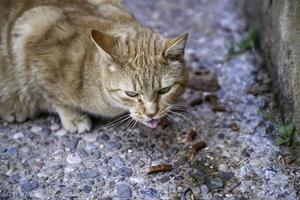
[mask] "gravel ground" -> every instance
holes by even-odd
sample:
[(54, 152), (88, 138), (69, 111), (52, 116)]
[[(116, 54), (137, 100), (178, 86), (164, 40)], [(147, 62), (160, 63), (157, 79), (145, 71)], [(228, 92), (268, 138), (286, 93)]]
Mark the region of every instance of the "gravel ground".
[[(142, 127), (133, 128), (123, 131), (119, 128), (109, 130), (100, 123), (91, 132), (82, 134), (71, 134), (62, 129), (57, 116), (47, 116), (21, 124), (8, 124), (1, 122), (0, 127), (0, 199), (121, 199), (164, 199), (168, 200), (185, 199), (281, 199), (294, 200), (299, 194), (299, 169), (290, 162), (288, 150), (276, 146), (274, 125), (263, 116), (261, 110), (267, 111), (273, 106), (271, 93), (256, 96), (247, 93), (247, 88), (260, 80), (267, 82), (269, 76), (260, 68), (261, 60), (255, 51), (248, 51), (230, 57), (229, 52), (232, 43), (239, 41), (245, 36), (247, 28), (245, 20), (235, 6), (235, 0), (175, 0), (171, 1), (155, 0), (125, 0), (126, 4), (143, 24), (156, 29), (168, 36), (189, 32), (190, 36), (187, 52), (187, 63), (192, 70), (207, 69), (213, 70), (217, 74), (221, 88), (215, 93), (219, 98), (219, 102), (226, 107), (227, 112), (212, 112), (211, 105), (206, 103), (194, 106), (184, 117), (174, 116), (172, 126), (152, 130)], [(171, 172), (152, 174), (147, 174), (147, 168), (157, 164), (170, 164), (174, 166)], [(186, 159), (191, 146), (200, 140), (206, 141), (207, 147), (196, 154), (193, 160)], [(187, 103), (192, 98), (208, 94), (194, 89), (188, 89), (182, 101)], [(193, 142), (186, 141), (187, 134), (192, 127), (198, 132)]]

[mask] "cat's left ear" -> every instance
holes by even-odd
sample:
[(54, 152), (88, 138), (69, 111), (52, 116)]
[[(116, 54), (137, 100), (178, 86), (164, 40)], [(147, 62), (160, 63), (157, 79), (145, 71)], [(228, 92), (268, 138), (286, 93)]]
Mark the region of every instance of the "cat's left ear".
[(178, 37), (170, 39), (167, 40), (164, 55), (166, 59), (177, 61), (182, 61), (184, 56), (184, 52), (186, 44), (188, 37), (188, 33), (187, 33)]
[(113, 57), (113, 50), (116, 45), (117, 45), (118, 41), (119, 40), (115, 37), (101, 31), (96, 30), (92, 30), (91, 33), (91, 37), (93, 41), (97, 47), (100, 51), (106, 54), (106, 56), (107, 56), (112, 59)]

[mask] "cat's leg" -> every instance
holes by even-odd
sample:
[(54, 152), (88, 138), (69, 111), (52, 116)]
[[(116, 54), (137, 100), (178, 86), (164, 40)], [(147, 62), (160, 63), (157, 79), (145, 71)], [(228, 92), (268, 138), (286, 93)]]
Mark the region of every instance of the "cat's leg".
[(70, 132), (74, 133), (75, 132), (81, 133), (87, 131), (88, 131), (91, 129), (92, 125), (91, 119), (87, 115), (80, 112), (74, 109), (63, 106), (54, 106), (55, 111), (57, 112), (59, 116), (63, 126), (66, 129)]

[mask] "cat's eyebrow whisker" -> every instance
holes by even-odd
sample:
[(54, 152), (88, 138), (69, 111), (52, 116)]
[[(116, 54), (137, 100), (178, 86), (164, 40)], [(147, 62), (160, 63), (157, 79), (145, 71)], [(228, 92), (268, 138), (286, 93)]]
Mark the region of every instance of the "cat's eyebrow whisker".
[(190, 119), (186, 116), (177, 112), (175, 112), (170, 110), (167, 112), (171, 112), (169, 113), (176, 115), (185, 119), (190, 122), (193, 126), (194, 127), (196, 127), (196, 124)]

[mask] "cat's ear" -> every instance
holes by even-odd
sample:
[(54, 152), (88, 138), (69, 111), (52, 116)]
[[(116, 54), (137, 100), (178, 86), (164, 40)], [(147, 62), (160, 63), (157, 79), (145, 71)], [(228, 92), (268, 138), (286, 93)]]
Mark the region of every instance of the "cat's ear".
[(184, 54), (184, 52), (186, 44), (188, 37), (188, 33), (187, 33), (178, 37), (170, 39), (167, 40), (164, 55), (166, 59), (168, 59), (176, 61), (179, 61), (183, 60)]
[(91, 37), (93, 41), (99, 50), (105, 53), (109, 58), (113, 58), (113, 50), (116, 45), (117, 45), (118, 39), (115, 37), (105, 33), (101, 31), (96, 30), (92, 30), (91, 33)]

